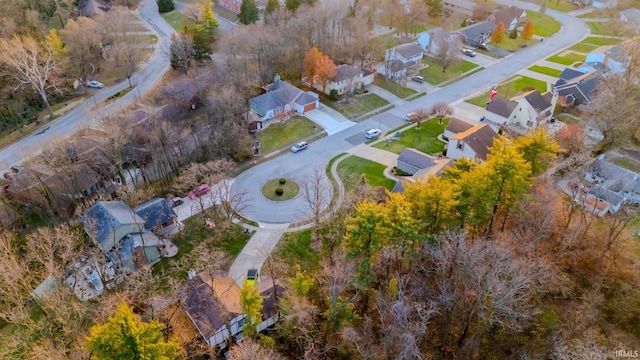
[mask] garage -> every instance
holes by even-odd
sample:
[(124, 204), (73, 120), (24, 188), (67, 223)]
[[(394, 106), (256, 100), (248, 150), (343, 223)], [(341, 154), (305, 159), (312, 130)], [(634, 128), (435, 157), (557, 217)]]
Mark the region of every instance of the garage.
[(308, 112), (309, 111), (314, 110), (316, 107), (316, 103), (315, 101), (311, 103), (304, 106), (304, 113)]

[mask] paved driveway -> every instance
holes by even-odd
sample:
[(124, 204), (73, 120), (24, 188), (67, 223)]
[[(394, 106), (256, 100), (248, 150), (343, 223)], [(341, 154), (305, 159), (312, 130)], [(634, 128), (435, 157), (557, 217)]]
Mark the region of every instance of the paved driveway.
[(324, 128), (328, 136), (330, 136), (354, 125), (355, 123), (347, 119), (341, 114), (325, 105), (321, 105), (321, 107), (310, 111), (304, 114), (307, 118)]

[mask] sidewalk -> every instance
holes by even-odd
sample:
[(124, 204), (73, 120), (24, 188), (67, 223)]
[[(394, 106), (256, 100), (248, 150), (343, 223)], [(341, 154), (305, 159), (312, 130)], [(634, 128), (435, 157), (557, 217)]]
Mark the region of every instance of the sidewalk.
[(378, 86), (372, 84), (367, 87), (369, 92), (377, 95), (387, 101), (394, 106), (398, 106), (403, 105), (407, 103), (407, 101), (402, 99), (398, 97), (394, 94)]

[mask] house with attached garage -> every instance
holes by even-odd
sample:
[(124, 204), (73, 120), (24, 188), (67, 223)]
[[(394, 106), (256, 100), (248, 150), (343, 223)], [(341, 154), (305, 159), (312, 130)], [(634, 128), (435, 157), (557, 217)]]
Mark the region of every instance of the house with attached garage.
[(558, 104), (565, 107), (578, 106), (589, 107), (591, 104), (597, 92), (597, 88), (602, 76), (599, 71), (584, 73), (567, 68), (562, 72), (558, 81), (552, 85), (553, 96), (552, 100), (552, 104)]
[(601, 154), (591, 165), (585, 175), (585, 180), (590, 184), (590, 188), (582, 188), (587, 194), (584, 200), (585, 206), (591, 211), (601, 216), (607, 213), (616, 213), (624, 204), (628, 203), (636, 205), (640, 204), (640, 176), (636, 173), (630, 170), (624, 168), (614, 163), (615, 156), (608, 154)]
[(496, 24), (491, 21), (483, 21), (466, 27), (459, 30), (455, 32), (459, 37), (462, 43), (468, 46), (475, 47), (487, 41), (496, 27)]
[(401, 153), (397, 160), (396, 169), (412, 176), (403, 176), (399, 182), (398, 180), (392, 190), (392, 192), (402, 193), (406, 184), (424, 180), (431, 176), (439, 176), (444, 168), (452, 162), (452, 159), (441, 157), (430, 156), (415, 149), (406, 148)]
[(353, 91), (363, 86), (367, 86), (372, 84), (374, 80), (374, 72), (360, 68), (355, 67), (347, 64), (336, 66), (335, 75), (332, 79), (331, 78), (325, 87), (322, 83), (315, 82), (314, 84), (310, 84), (306, 79), (302, 79), (307, 85), (312, 86), (319, 91), (324, 91), (325, 94), (329, 95), (332, 90), (336, 90), (339, 96)]
[(263, 88), (267, 92), (250, 99), (250, 107), (251, 111), (258, 115), (261, 121), (267, 121), (276, 117), (285, 116), (291, 113), (296, 112), (301, 114), (319, 107), (319, 99), (318, 95), (312, 92), (306, 92), (301, 90), (285, 81), (281, 80), (280, 76), (276, 74), (273, 83), (268, 85)]
[(447, 126), (445, 129), (443, 136), (447, 139), (451, 138), (455, 134), (463, 132), (473, 127), (474, 125), (463, 120), (456, 118), (451, 117)]
[(496, 25), (502, 22), (507, 32), (512, 31), (519, 24), (525, 21), (526, 17), (526, 11), (515, 6), (510, 6), (509, 8), (497, 10), (492, 13), (489, 17), (489, 20), (496, 24)]
[(449, 140), (446, 156), (454, 160), (462, 157), (466, 157), (470, 159), (482, 161), (486, 160), (489, 150), (493, 144), (493, 140), (499, 136), (488, 124), (479, 124), (463, 132), (453, 135)]
[(436, 29), (431, 29), (418, 34), (417, 44), (425, 51), (430, 54), (437, 54), (439, 49), (439, 44), (443, 44), (445, 41), (453, 45), (454, 41), (459, 41), (459, 38), (453, 33), (447, 33), (444, 29), (440, 28), (434, 28)]
[(385, 54), (384, 71), (380, 71), (390, 80), (398, 79), (407, 75), (407, 70), (420, 64), (424, 55), (424, 51), (421, 46), (415, 43), (407, 43), (388, 49)]

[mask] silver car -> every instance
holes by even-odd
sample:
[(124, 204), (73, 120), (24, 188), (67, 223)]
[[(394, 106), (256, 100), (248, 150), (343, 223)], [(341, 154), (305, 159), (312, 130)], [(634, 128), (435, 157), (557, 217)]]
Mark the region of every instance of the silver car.
[(304, 150), (308, 148), (308, 146), (307, 142), (303, 141), (295, 144), (295, 145), (290, 148), (291, 152), (296, 153), (300, 151)]

